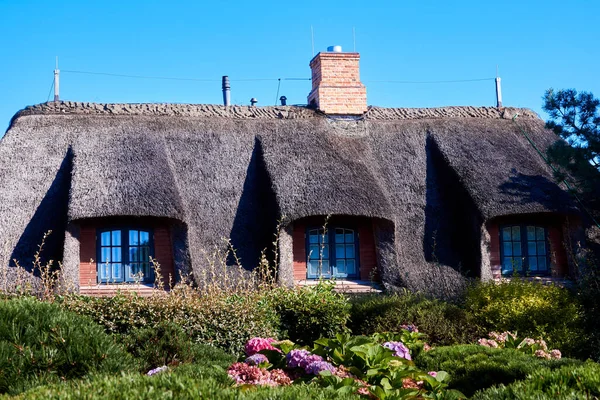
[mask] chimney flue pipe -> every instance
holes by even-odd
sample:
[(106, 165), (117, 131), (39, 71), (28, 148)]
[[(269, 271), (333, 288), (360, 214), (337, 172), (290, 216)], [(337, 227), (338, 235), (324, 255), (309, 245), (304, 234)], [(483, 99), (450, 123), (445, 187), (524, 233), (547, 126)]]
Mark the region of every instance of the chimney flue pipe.
[(222, 80), (223, 101), (223, 102), (225, 106), (230, 106), (230, 84), (228, 76), (224, 76), (223, 75)]

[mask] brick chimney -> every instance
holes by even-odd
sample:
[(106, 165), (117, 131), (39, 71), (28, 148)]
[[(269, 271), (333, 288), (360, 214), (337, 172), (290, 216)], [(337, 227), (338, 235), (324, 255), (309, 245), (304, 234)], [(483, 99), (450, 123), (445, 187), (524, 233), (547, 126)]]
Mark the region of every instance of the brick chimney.
[(359, 66), (360, 54), (353, 52), (342, 53), (340, 46), (333, 46), (328, 48), (328, 52), (319, 52), (310, 62), (312, 74), (312, 89), (308, 97), (308, 103), (327, 114), (342, 115), (360, 115), (367, 111), (366, 88), (360, 81)]

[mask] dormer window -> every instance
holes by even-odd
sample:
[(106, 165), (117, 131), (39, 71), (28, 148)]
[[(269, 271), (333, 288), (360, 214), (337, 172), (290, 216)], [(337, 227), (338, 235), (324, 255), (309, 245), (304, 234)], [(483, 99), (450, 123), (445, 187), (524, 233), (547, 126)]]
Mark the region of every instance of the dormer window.
[(154, 281), (154, 274), (150, 264), (150, 258), (154, 252), (151, 232), (148, 230), (121, 228), (119, 229), (113, 229), (99, 230), (97, 234), (98, 263), (97, 264), (98, 273), (97, 275), (99, 283), (110, 283), (137, 282), (150, 283)]
[(548, 275), (550, 271), (550, 260), (548, 248), (548, 236), (546, 228), (542, 226), (530, 225), (510, 225), (510, 226), (500, 226), (500, 253), (502, 269), (502, 275), (509, 276), (514, 274), (525, 275)]

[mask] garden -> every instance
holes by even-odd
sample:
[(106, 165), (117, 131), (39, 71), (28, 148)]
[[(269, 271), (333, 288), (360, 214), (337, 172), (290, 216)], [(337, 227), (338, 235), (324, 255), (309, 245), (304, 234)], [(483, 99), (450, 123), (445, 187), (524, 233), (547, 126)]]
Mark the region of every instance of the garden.
[(149, 298), (123, 292), (113, 297), (91, 297), (72, 293), (35, 295), (5, 293), (0, 301), (0, 391), (2, 398), (29, 399), (129, 398), (152, 399), (174, 398), (249, 399), (406, 399), (421, 398), (444, 399), (527, 399), (552, 398), (587, 399), (600, 397), (600, 370), (594, 325), (584, 306), (590, 295), (582, 291), (517, 280), (503, 283), (474, 283), (460, 300), (443, 301), (408, 292), (348, 297), (335, 291), (327, 280), (310, 287), (284, 288), (271, 285), (241, 288), (196, 288), (186, 283), (175, 286), (169, 293), (158, 291)]

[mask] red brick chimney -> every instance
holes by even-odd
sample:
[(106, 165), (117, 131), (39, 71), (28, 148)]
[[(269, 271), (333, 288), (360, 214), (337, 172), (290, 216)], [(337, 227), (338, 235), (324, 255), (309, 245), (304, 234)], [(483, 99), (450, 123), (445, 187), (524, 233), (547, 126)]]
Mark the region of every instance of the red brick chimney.
[(347, 53), (341, 52), (341, 46), (333, 46), (328, 48), (328, 52), (320, 52), (311, 60), (310, 65), (312, 73), (312, 89), (308, 97), (308, 103), (325, 113), (337, 115), (360, 115), (367, 111), (366, 88), (360, 81), (359, 64), (360, 54), (355, 52)]

